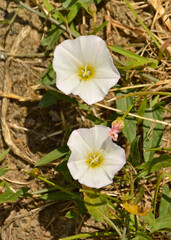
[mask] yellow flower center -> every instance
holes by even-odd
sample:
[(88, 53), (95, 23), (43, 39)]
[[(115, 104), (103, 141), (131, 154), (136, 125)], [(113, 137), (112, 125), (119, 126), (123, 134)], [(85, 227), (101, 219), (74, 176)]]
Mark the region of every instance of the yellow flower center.
[(94, 76), (95, 72), (93, 67), (90, 65), (86, 64), (85, 66), (81, 66), (78, 71), (78, 75), (81, 79), (86, 81), (90, 79)]
[(87, 164), (91, 167), (96, 168), (94, 167), (99, 167), (102, 163), (104, 159), (103, 158), (101, 154), (99, 153), (92, 153), (90, 154), (89, 155), (87, 160)]

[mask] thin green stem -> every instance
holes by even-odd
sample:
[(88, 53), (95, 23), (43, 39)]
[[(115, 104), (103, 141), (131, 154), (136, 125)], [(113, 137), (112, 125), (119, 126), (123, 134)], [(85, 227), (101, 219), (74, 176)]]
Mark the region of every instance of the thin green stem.
[(123, 121), (134, 106), (135, 104), (135, 103), (131, 105), (124, 114), (121, 118), (122, 118)]
[(106, 215), (101, 212), (100, 212), (103, 216), (107, 223), (114, 229), (115, 229), (121, 239), (122, 237), (122, 236), (121, 232), (118, 227), (114, 224), (114, 222), (109, 219)]
[(132, 174), (132, 169), (130, 172), (130, 189), (131, 187), (130, 191), (130, 195), (133, 196), (134, 196), (134, 180)]
[(93, 14), (93, 18), (94, 28), (93, 28), (95, 32), (96, 30), (96, 14), (97, 13)]
[(128, 229), (129, 231), (129, 214), (127, 211), (126, 214), (124, 226), (122, 237), (122, 239), (120, 240), (125, 240), (126, 238), (126, 234)]
[[(36, 176), (37, 179), (39, 179), (44, 182), (56, 188), (57, 189), (61, 190), (61, 191), (66, 193), (76, 199), (79, 199), (81, 202), (82, 199), (80, 197), (73, 193), (69, 191), (54, 183), (48, 180), (42, 176), (40, 175)], [(29, 172), (25, 170), (25, 172), (31, 176), (32, 176), (31, 172)]]
[(161, 106), (159, 107), (166, 111), (171, 113), (171, 110), (170, 110), (165, 107)]
[(161, 147), (163, 148), (153, 148), (144, 150), (144, 152), (153, 151), (171, 151), (171, 148), (165, 148)]
[(157, 179), (156, 187), (155, 190), (153, 203), (154, 215), (155, 217), (156, 212), (156, 208), (158, 193), (160, 185), (161, 180), (162, 181), (164, 175), (163, 171), (162, 173), (160, 173)]
[(70, 240), (79, 239), (93, 237), (105, 237), (112, 236), (116, 236), (116, 233), (114, 232), (96, 232), (92, 233), (87, 233), (75, 235), (68, 237), (60, 239), (61, 240)]
[(134, 215), (135, 225), (135, 230), (137, 233), (138, 229), (138, 224), (137, 219), (137, 215)]
[(171, 96), (171, 93), (169, 92), (134, 92), (136, 93), (131, 93), (127, 94), (117, 97), (113, 98), (107, 101), (110, 102), (113, 100), (117, 100), (125, 98), (132, 96), (136, 96), (139, 95), (137, 96), (146, 95), (164, 95), (165, 96), (166, 95)]
[(80, 189), (80, 192), (83, 192), (91, 194), (96, 194), (97, 196), (101, 196), (105, 198), (107, 198), (114, 201), (118, 203), (121, 203), (121, 201), (113, 197), (103, 194), (96, 192), (92, 192), (94, 191)]
[(70, 30), (69, 32), (67, 28), (67, 27), (62, 24), (58, 21), (51, 17), (47, 16), (43, 14), (28, 6), (21, 1), (17, 0), (15, 0), (16, 2), (20, 4), (20, 6), (21, 6), (26, 9), (32, 12), (45, 19), (46, 19), (55, 24), (60, 28), (65, 31), (69, 33), (70, 34), (72, 34), (72, 36), (77, 37), (77, 36), (74, 32)]
[(124, 0), (129, 8), (136, 17), (139, 22), (148, 34), (150, 37), (154, 42), (159, 49), (161, 48), (161, 46), (158, 42), (153, 34), (146, 26), (138, 15), (135, 11), (131, 5), (128, 0)]

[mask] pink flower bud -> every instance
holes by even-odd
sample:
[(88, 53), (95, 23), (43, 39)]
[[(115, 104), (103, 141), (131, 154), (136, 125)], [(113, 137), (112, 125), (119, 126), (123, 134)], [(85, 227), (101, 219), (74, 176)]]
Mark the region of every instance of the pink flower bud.
[(112, 123), (112, 127), (109, 133), (109, 136), (115, 141), (117, 141), (118, 137), (118, 132), (119, 134), (124, 127), (124, 121), (120, 118), (119, 117), (114, 121)]
[(96, 5), (91, 1), (89, 7), (89, 11), (93, 14), (95, 14), (97, 11)]

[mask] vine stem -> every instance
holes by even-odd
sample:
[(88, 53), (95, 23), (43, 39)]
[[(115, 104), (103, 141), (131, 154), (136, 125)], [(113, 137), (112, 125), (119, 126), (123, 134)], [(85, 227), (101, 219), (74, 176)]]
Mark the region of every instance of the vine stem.
[[(153, 119), (140, 116), (132, 113), (128, 113), (127, 115), (137, 118), (149, 121), (156, 123), (160, 123), (159, 124), (171, 126), (171, 123), (164, 122), (156, 119)], [(97, 104), (93, 104), (95, 105), (109, 110), (121, 113), (124, 113), (122, 110), (114, 108), (98, 103), (95, 103)]]
[(161, 147), (163, 148), (153, 148), (144, 150), (144, 152), (153, 151), (171, 151), (171, 150), (170, 146), (169, 148), (165, 148)]
[[(41, 175), (37, 175), (35, 178), (39, 179), (44, 182), (56, 188), (57, 189), (61, 190), (61, 191), (66, 193), (74, 198), (79, 199), (81, 202), (82, 199), (80, 197), (73, 193), (69, 191), (54, 183), (48, 180), (42, 176)], [(25, 170), (24, 169), (25, 172), (31, 176), (32, 176), (32, 173)]]
[(39, 12), (23, 3), (22, 1), (16, 0), (14, 0), (24, 8), (32, 12), (45, 19), (46, 19), (55, 24), (60, 28), (66, 32), (67, 32), (72, 35), (72, 36), (77, 37), (77, 36), (74, 32), (70, 30), (68, 31), (67, 27), (62, 24), (58, 21), (51, 17), (49, 17), (45, 15), (40, 12)]
[(127, 94), (117, 97), (115, 97), (107, 101), (108, 102), (109, 102), (125, 98), (132, 96), (134, 96), (139, 95), (137, 96), (144, 95), (166, 95), (171, 96), (171, 93), (169, 92), (134, 92), (136, 93), (131, 93)]
[(87, 233), (75, 235), (68, 237), (66, 237), (59, 240), (70, 240), (79, 239), (93, 237), (104, 237), (111, 236), (115, 236), (116, 233), (114, 232), (97, 232), (93, 233)]
[(156, 207), (158, 194), (160, 185), (160, 183), (162, 180), (164, 176), (164, 175), (163, 171), (162, 173), (160, 173), (157, 179), (156, 187), (155, 190), (153, 203), (154, 215), (155, 217), (156, 211)]

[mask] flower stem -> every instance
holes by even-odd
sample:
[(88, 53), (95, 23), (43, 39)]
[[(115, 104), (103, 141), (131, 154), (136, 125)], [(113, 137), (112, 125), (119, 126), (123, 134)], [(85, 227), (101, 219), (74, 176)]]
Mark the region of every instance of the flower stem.
[(94, 191), (80, 189), (80, 192), (83, 192), (91, 194), (96, 194), (98, 196), (104, 197), (105, 199), (109, 199), (114, 201), (118, 203), (121, 203), (121, 201), (113, 197), (103, 194), (102, 194), (99, 192), (92, 192)]
[(160, 147), (162, 148), (153, 148), (144, 150), (144, 152), (153, 151), (171, 151), (171, 148), (166, 148)]
[(131, 105), (124, 114), (121, 118), (122, 118), (123, 121), (134, 106), (135, 104), (135, 103)]
[(140, 95), (138, 96), (145, 95), (164, 95), (165, 96), (166, 95), (171, 96), (171, 93), (169, 92), (134, 92), (136, 93), (131, 93), (127, 94), (117, 97), (113, 98), (107, 101), (109, 102), (114, 101), (125, 98), (132, 96), (135, 96)]
[[(56, 188), (57, 189), (61, 190), (61, 191), (66, 193), (74, 198), (81, 200), (81, 198), (75, 194), (71, 192), (56, 184), (48, 180), (42, 176), (41, 175), (37, 175), (35, 178), (39, 179), (44, 182)], [(29, 172), (25, 170), (25, 172), (31, 176), (32, 176), (31, 172)]]
[(79, 239), (93, 237), (105, 237), (112, 236), (116, 236), (116, 233), (114, 232), (96, 232), (92, 233), (87, 233), (75, 235), (68, 237), (60, 239), (61, 240), (70, 240)]
[(129, 231), (129, 214), (130, 213), (126, 212), (125, 225), (123, 230), (122, 239), (120, 240), (125, 240), (126, 238), (126, 233), (128, 229)]
[(114, 229), (115, 229), (118, 234), (121, 239), (122, 237), (122, 236), (121, 232), (118, 227), (114, 224), (114, 222), (109, 219), (106, 215), (101, 212), (101, 213), (108, 224)]
[(138, 224), (137, 219), (137, 215), (134, 215), (135, 225), (135, 230), (137, 233), (138, 229)]
[(156, 206), (158, 193), (160, 185), (161, 180), (162, 181), (164, 175), (163, 171), (162, 173), (160, 173), (157, 179), (156, 187), (155, 190), (153, 203), (154, 215), (155, 217), (156, 210)]
[[(164, 122), (156, 119), (153, 119), (140, 116), (132, 113), (128, 113), (129, 116), (131, 116), (141, 119), (149, 121), (156, 123), (162, 124), (165, 125), (171, 126), (171, 123)], [(113, 111), (121, 113), (123, 113), (123, 112), (122, 110), (107, 106), (99, 103), (95, 103), (94, 105), (107, 109)]]

